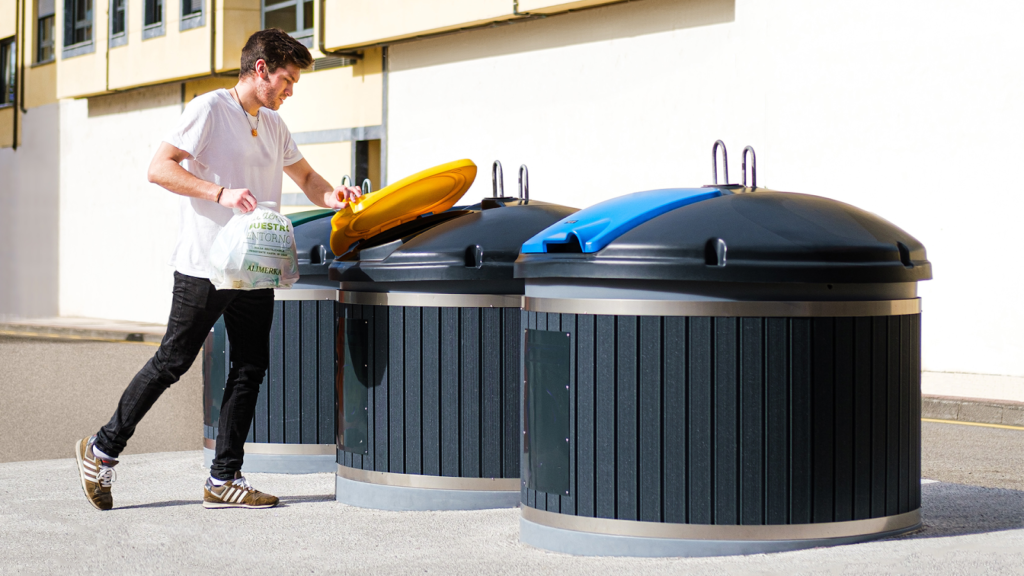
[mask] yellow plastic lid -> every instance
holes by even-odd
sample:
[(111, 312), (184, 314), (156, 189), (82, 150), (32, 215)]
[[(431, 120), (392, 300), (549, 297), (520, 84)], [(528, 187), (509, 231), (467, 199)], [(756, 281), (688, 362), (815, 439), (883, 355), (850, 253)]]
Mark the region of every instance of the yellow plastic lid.
[(367, 238), (428, 213), (439, 213), (449, 209), (466, 193), (475, 179), (477, 167), (471, 160), (463, 159), (434, 167), (412, 175), (382, 189), (362, 197), (350, 203), (349, 207), (338, 212), (332, 218), (331, 248), (335, 255), (343, 254), (356, 241)]

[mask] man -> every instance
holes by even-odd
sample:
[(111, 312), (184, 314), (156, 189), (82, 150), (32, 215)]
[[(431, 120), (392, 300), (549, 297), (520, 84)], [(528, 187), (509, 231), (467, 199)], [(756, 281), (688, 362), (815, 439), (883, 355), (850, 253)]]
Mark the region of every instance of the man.
[(162, 392), (189, 369), (216, 320), (223, 314), (231, 347), (231, 365), (224, 393), (215, 454), (202, 502), (206, 508), (238, 507), (265, 508), (276, 506), (279, 498), (254, 490), (241, 475), (244, 442), (252, 421), (260, 385), (269, 363), (269, 340), (274, 300), (273, 290), (216, 290), (210, 282), (208, 251), (217, 233), (233, 215), (232, 209), (250, 213), (258, 202), (281, 202), (282, 171), (289, 176), (315, 205), (338, 210), (360, 194), (358, 188), (334, 188), (308, 165), (276, 111), (291, 94), (302, 70), (313, 63), (308, 49), (279, 29), (269, 29), (252, 34), (242, 51), (239, 80), (232, 90), (218, 90), (198, 97), (187, 105), (174, 131), (160, 145), (147, 172), (150, 181), (180, 196), (181, 229), (171, 263), (175, 267), (172, 305), (165, 336), (155, 355), (129, 383), (111, 419), (98, 433), (75, 444), (82, 485), (90, 504), (101, 510), (112, 509), (111, 485), (118, 457), (140, 421)]

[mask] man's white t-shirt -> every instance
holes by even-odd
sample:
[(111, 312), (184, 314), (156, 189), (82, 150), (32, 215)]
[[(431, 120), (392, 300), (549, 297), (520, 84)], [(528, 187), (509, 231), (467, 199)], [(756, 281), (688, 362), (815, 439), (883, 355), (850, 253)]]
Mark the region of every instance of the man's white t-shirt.
[[(282, 187), (283, 168), (299, 161), (303, 158), (278, 112), (265, 108), (259, 110), (258, 136), (253, 138), (251, 131), (257, 120), (244, 111), (228, 90), (220, 89), (195, 98), (187, 104), (176, 128), (164, 139), (167, 143), (192, 155), (183, 162), (183, 167), (194, 176), (227, 188), (248, 188), (258, 202), (274, 202), (280, 204)], [(179, 201), (180, 231), (170, 264), (181, 274), (210, 279), (209, 250), (217, 234), (233, 215), (233, 211), (212, 201), (180, 196)]]

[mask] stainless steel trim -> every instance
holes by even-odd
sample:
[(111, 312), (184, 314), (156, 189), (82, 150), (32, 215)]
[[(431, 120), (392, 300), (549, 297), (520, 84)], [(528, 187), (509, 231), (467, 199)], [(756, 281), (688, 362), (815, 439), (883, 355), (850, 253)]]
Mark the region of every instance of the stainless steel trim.
[[(248, 442), (244, 444), (244, 450), (246, 454), (277, 455), (336, 455), (337, 448), (335, 444), (294, 444), (272, 443), (256, 443)], [(211, 450), (216, 450), (216, 441), (208, 438), (204, 438), (204, 447)]]
[(318, 300), (328, 300), (337, 301), (339, 298), (340, 290), (327, 288), (319, 289), (313, 289), (299, 288), (297, 289), (275, 289), (275, 300), (280, 301), (290, 301), (301, 300), (305, 301)]
[(342, 291), (340, 295), (340, 301), (346, 304), (365, 305), (435, 307), (500, 308), (520, 308), (522, 304), (522, 296), (516, 295), (488, 294), (453, 294), (356, 292)]
[(755, 317), (849, 317), (909, 315), (921, 312), (921, 298), (881, 301), (699, 301), (619, 299), (571, 299), (524, 297), (523, 310), (536, 312), (605, 315)]
[(920, 509), (897, 515), (861, 520), (807, 524), (773, 525), (715, 525), (664, 523), (583, 517), (545, 511), (522, 505), (522, 517), (531, 522), (555, 528), (598, 534), (652, 538), (698, 540), (761, 541), (796, 540), (849, 537), (887, 532), (911, 527), (921, 522)]
[(520, 478), (475, 478), (449, 477), (381, 472), (356, 469), (338, 464), (337, 476), (350, 480), (388, 486), (431, 489), (475, 491), (507, 491), (518, 492), (520, 488)]

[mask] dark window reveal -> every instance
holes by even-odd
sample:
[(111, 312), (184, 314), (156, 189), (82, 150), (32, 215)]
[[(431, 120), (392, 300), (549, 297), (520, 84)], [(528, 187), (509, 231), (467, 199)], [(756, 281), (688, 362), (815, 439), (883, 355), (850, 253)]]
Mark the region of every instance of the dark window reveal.
[(64, 47), (73, 46), (93, 41), (93, 0), (65, 0), (65, 8)]
[(111, 36), (117, 36), (125, 34), (126, 30), (126, 0), (111, 0)]
[(153, 26), (162, 24), (163, 20), (163, 0), (146, 0), (145, 3), (144, 22), (144, 26)]
[(55, 0), (39, 0), (37, 6), (36, 55), (35, 59), (37, 63), (41, 63), (53, 61), (55, 57)]
[(10, 105), (14, 103), (16, 91), (16, 44), (14, 38), (0, 41), (0, 105)]

